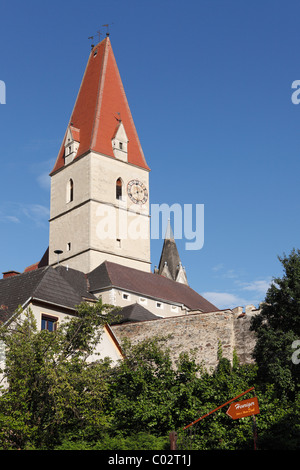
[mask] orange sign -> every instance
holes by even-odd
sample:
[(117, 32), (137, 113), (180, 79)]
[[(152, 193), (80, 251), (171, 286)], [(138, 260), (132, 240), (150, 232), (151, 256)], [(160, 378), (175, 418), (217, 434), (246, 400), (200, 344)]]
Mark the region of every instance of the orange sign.
[(232, 403), (229, 408), (228, 407), (227, 413), (232, 419), (236, 419), (245, 417), (257, 414), (260, 412), (259, 409), (258, 401), (257, 397), (254, 397), (249, 399), (237, 402)]

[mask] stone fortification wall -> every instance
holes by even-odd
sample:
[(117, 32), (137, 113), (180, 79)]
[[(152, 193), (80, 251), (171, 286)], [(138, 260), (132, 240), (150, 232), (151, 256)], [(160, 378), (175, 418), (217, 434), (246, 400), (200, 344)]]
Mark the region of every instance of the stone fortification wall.
[(250, 331), (251, 318), (260, 312), (251, 306), (248, 308), (247, 306), (245, 313), (236, 314), (234, 320), (234, 328), (235, 348), (237, 352), (239, 360), (241, 364), (253, 363), (252, 353), (255, 345), (256, 339), (254, 331)]
[(166, 345), (170, 348), (174, 362), (181, 352), (189, 351), (193, 349), (196, 351), (196, 359), (198, 363), (203, 363), (207, 369), (215, 368), (217, 364), (218, 343), (221, 341), (223, 356), (232, 361), (234, 348), (235, 349), (241, 364), (253, 362), (251, 355), (255, 342), (255, 335), (249, 330), (251, 318), (254, 312), (241, 313), (239, 309), (208, 313), (190, 313), (184, 316), (176, 317), (161, 318), (156, 320), (114, 325), (112, 329), (118, 341), (121, 343), (123, 338), (128, 338), (134, 345), (142, 340), (157, 336), (169, 336)]

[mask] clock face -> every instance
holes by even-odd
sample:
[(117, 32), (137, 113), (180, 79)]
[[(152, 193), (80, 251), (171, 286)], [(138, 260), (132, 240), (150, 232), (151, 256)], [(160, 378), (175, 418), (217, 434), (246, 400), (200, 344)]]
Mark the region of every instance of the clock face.
[(137, 204), (145, 204), (148, 198), (148, 192), (146, 187), (143, 183), (138, 180), (132, 180), (128, 183), (127, 188), (128, 196), (130, 197), (131, 201)]

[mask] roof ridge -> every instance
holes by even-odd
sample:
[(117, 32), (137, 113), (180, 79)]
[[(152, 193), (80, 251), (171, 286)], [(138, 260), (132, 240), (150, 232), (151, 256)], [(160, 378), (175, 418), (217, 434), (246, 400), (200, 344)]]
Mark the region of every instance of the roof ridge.
[(102, 42), (106, 41), (104, 45), (104, 53), (103, 53), (101, 66), (99, 74), (99, 79), (97, 95), (97, 101), (95, 107), (94, 117), (92, 129), (90, 139), (90, 149), (94, 148), (98, 128), (99, 126), (101, 110), (102, 103), (103, 91), (107, 66), (107, 62), (109, 51), (108, 45), (110, 44), (109, 37), (106, 37)]
[(88, 274), (84, 273), (84, 277), (86, 281), (86, 286), (87, 292), (90, 292), (90, 283), (89, 279)]
[(170, 219), (169, 217), (168, 222), (166, 230), (165, 239), (174, 240), (174, 236), (173, 231), (171, 225)]
[[(62, 276), (56, 269), (51, 266), (46, 267), (52, 269), (47, 269), (45, 270), (45, 274), (42, 278), (38, 284), (34, 289), (32, 293), (32, 298), (34, 298), (38, 299), (39, 297), (37, 295), (40, 288), (43, 293), (43, 287), (44, 289), (43, 283), (47, 283), (45, 288), (49, 288), (48, 287), (48, 282), (46, 278), (47, 274), (48, 274), (55, 277), (56, 281), (59, 281), (59, 284), (60, 288), (65, 289), (67, 288), (72, 295), (78, 298), (78, 301), (81, 297), (81, 294), (77, 292), (77, 290), (71, 285), (69, 281)], [(49, 283), (54, 281), (50, 277), (49, 282)], [(52, 291), (51, 294), (53, 293)]]
[(105, 265), (106, 272), (109, 279), (111, 283), (112, 286), (113, 284), (113, 282), (108, 268), (108, 264), (110, 263), (115, 264), (111, 262), (110, 262), (106, 260), (105, 260), (103, 264)]
[[(43, 268), (38, 268), (40, 269), (44, 269), (45, 273), (44, 274), (41, 278), (38, 283), (35, 287), (33, 291), (32, 296), (34, 296), (35, 291), (38, 289), (44, 279), (45, 274), (46, 276), (47, 271), (49, 271), (51, 267), (54, 272), (55, 270), (52, 266), (48, 265), (50, 266), (47, 266)], [(37, 272), (37, 270), (34, 271)]]

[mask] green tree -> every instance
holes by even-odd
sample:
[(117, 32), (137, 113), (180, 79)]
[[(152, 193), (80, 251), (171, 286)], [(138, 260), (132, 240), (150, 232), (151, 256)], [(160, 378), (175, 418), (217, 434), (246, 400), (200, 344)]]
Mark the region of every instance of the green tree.
[(157, 337), (150, 340), (142, 341), (135, 345), (126, 339), (122, 345), (124, 359), (112, 372), (110, 379), (110, 388), (111, 394), (108, 399), (107, 406), (111, 408), (115, 432), (127, 429), (127, 433), (138, 432), (152, 432), (158, 434), (166, 433), (173, 425), (171, 410), (172, 397), (172, 390), (175, 380), (175, 374), (169, 352), (161, 346), (166, 339)]
[(89, 355), (94, 352), (96, 344), (100, 341), (103, 324), (109, 320), (110, 307), (98, 301), (94, 306), (84, 303), (78, 307), (76, 316), (66, 321), (54, 332), (38, 331), (32, 311), (25, 312), (19, 311), (15, 321), (0, 330), (0, 338), (6, 346), (6, 362), (4, 372), (4, 378), (8, 386), (2, 388), (0, 399), (0, 447), (5, 448), (18, 448), (23, 449), (32, 446), (36, 448), (51, 448), (64, 436), (73, 436), (90, 439), (100, 435), (108, 426), (108, 421), (103, 410), (104, 399), (107, 393), (106, 377), (110, 367), (108, 361), (101, 361), (90, 364), (88, 360)]
[(293, 398), (299, 386), (300, 372), (300, 366), (294, 363), (292, 359), (294, 351), (292, 346), (294, 341), (300, 339), (300, 250), (293, 249), (289, 257), (285, 255), (279, 259), (283, 266), (284, 273), (282, 277), (274, 278), (272, 284), (268, 290), (265, 299), (261, 312), (252, 319), (251, 329), (256, 332), (257, 340), (253, 355), (259, 367), (258, 372), (262, 383), (274, 383), (280, 395), (287, 394)]

